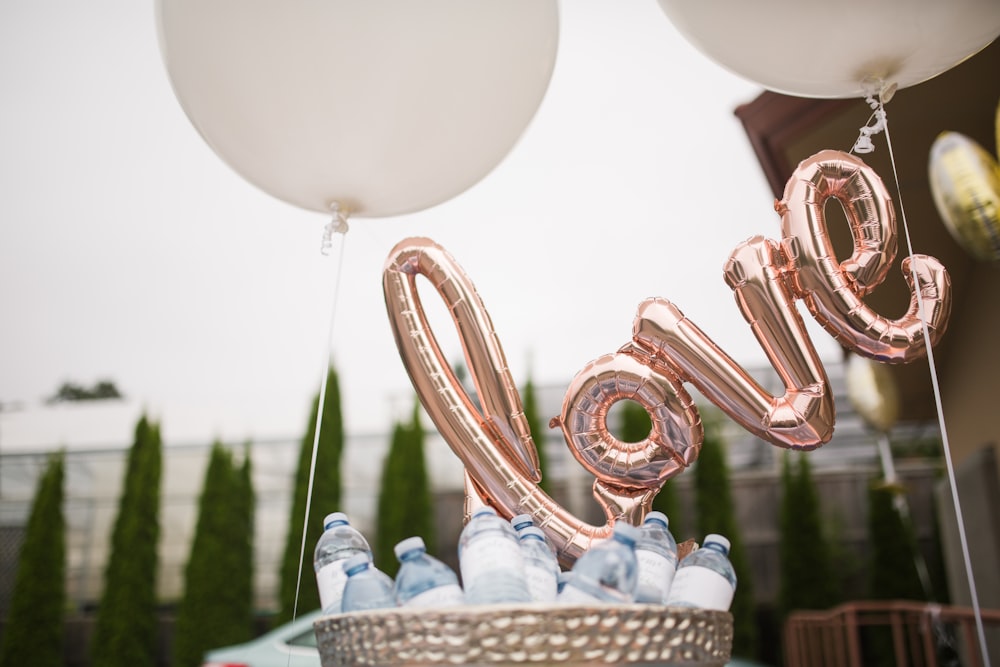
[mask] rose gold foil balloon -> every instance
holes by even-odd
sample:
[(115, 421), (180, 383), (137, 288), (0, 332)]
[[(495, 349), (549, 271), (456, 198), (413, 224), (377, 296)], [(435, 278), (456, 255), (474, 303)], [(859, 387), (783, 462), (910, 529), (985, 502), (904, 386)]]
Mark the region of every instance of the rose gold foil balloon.
[[(507, 519), (521, 513), (530, 513), (558, 547), (561, 562), (570, 564), (596, 540), (608, 538), (615, 519), (639, 524), (668, 470), (676, 470), (675, 455), (650, 453), (651, 461), (641, 462), (641, 455), (623, 466), (648, 465), (651, 470), (635, 479), (610, 477), (595, 484), (595, 493), (609, 520), (602, 526), (593, 526), (579, 520), (548, 496), (538, 485), (537, 454), (523, 412), (522, 405), (486, 309), (470, 280), (447, 251), (428, 239), (413, 238), (402, 241), (392, 251), (384, 269), (383, 282), (386, 305), (400, 355), (422, 403), (441, 434), (466, 467), (466, 487), (472, 504), (489, 504)], [(446, 303), (461, 338), (469, 368), (484, 408), (479, 412), (446, 361), (426, 318), (415, 283), (420, 275), (426, 277)], [(636, 390), (635, 395), (647, 403), (674, 401), (670, 387)], [(697, 415), (690, 406), (686, 412), (692, 437), (701, 432)]]
[[(912, 293), (909, 310), (895, 321), (876, 314), (861, 299), (885, 279), (896, 252), (895, 221), (891, 200), (878, 176), (857, 157), (826, 150), (800, 164), (775, 209), (781, 214), (781, 242), (756, 236), (736, 247), (725, 265), (724, 275), (747, 322), (785, 387), (781, 395), (770, 394), (672, 303), (659, 297), (641, 303), (633, 325), (632, 340), (615, 353), (597, 358), (577, 374), (566, 392), (561, 413), (550, 425), (560, 427), (574, 457), (595, 476), (594, 492), (608, 519), (603, 526), (590, 526), (572, 515), (539, 489), (536, 451), (496, 333), (474, 286), (447, 251), (428, 239), (406, 239), (395, 247), (386, 263), (383, 280), (387, 308), (401, 358), (429, 415), (466, 468), (467, 510), (488, 503), (504, 516), (531, 513), (559, 548), (562, 563), (571, 564), (593, 541), (607, 538), (616, 520), (639, 524), (663, 483), (696, 460), (704, 436), (699, 414), (683, 383), (688, 382), (748, 431), (778, 446), (806, 450), (825, 444), (833, 435), (835, 408), (827, 376), (794, 302), (802, 298), (810, 314), (845, 346), (863, 356), (883, 362), (905, 363), (925, 354), (924, 326), (933, 346), (943, 335), (950, 310), (951, 286), (946, 270), (934, 258), (916, 255), (902, 263)], [(479, 412), (445, 360), (424, 313), (415, 285), (422, 274), (444, 300), (457, 328), (483, 408)], [(620, 442), (608, 429), (607, 416), (613, 404), (632, 399), (648, 411), (652, 424), (649, 436), (637, 443)], [(840, 202), (852, 231), (854, 252), (842, 262), (836, 258), (828, 233), (824, 208), (831, 197)]]
[[(776, 210), (781, 214), (782, 248), (788, 259), (787, 272), (791, 287), (817, 321), (845, 347), (864, 356), (891, 363), (905, 363), (926, 355), (922, 327), (928, 327), (932, 346), (944, 335), (951, 304), (951, 283), (947, 272), (936, 258), (917, 254), (902, 261), (904, 277), (911, 290), (910, 306), (903, 316), (895, 320), (878, 315), (861, 299), (883, 281), (896, 254), (895, 215), (890, 198), (880, 178), (862, 160), (849, 154), (829, 150), (820, 152), (801, 163), (786, 184), (783, 200), (776, 203)], [(831, 197), (839, 201), (846, 215), (853, 234), (854, 253), (841, 263), (837, 260), (828, 233), (824, 207)]]

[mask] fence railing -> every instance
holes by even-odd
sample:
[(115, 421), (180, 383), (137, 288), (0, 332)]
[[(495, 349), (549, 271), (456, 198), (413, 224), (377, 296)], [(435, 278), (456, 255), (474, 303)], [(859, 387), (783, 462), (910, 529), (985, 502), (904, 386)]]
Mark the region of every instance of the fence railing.
[[(914, 667), (945, 667), (952, 665), (978, 667), (984, 664), (981, 655), (978, 625), (973, 608), (897, 600), (881, 601), (857, 601), (843, 604), (827, 611), (801, 611), (792, 613), (785, 624), (784, 647), (786, 667), (860, 667), (874, 665), (906, 665)], [(1000, 635), (1000, 609), (980, 610), (985, 631), (991, 639)]]

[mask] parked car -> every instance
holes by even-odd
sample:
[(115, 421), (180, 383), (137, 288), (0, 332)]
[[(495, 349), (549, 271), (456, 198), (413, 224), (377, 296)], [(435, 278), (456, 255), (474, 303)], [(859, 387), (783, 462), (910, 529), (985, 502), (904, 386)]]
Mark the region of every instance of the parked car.
[(321, 663), (318, 652), (316, 636), (312, 624), (323, 614), (317, 609), (280, 626), (253, 640), (242, 644), (210, 650), (205, 654), (202, 667), (320, 667)]

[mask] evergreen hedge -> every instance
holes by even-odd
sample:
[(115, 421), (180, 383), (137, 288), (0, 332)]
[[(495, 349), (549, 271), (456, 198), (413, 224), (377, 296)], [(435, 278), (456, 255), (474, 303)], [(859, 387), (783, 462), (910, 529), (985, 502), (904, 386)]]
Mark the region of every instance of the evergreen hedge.
[(5, 627), (0, 645), (0, 667), (59, 667), (64, 664), (64, 613), (66, 605), (66, 529), (63, 511), (64, 489), (64, 453), (58, 452), (50, 457), (38, 484), (18, 558), (18, 566)]
[(198, 508), (198, 517), (190, 554), (185, 570), (185, 591), (178, 610), (174, 635), (172, 664), (176, 667), (198, 667), (208, 649), (245, 642), (253, 637), (252, 563), (253, 557), (253, 512), (252, 487), (249, 483), (250, 460), (248, 451), (242, 468), (236, 466), (231, 452), (218, 441), (212, 447)]
[[(274, 620), (279, 624), (320, 607), (319, 595), (312, 563), (315, 546), (323, 530), (323, 519), (329, 513), (341, 510), (341, 479), (340, 466), (344, 442), (344, 427), (342, 419), (338, 375), (331, 366), (326, 383), (322, 420), (320, 426), (309, 515), (306, 519), (306, 508), (309, 491), (309, 481), (319, 404), (319, 394), (314, 399), (306, 433), (301, 442), (285, 547), (279, 573), (279, 600), (281, 607)], [(300, 555), (302, 555), (301, 584), (298, 588)], [(306, 534), (303, 553), (303, 531), (305, 524)]]
[(423, 537), (429, 553), (434, 553), (436, 542), (435, 522), (431, 486), (427, 471), (424, 452), (424, 433), (420, 418), (420, 405), (417, 401), (408, 424), (395, 424), (389, 449), (383, 464), (377, 509), (375, 539), (372, 544), (375, 566), (394, 577), (400, 567), (394, 553), (394, 546), (404, 539), (414, 536)]
[(152, 667), (156, 665), (158, 632), (156, 585), (158, 565), (159, 518), (162, 448), (159, 425), (150, 422), (144, 415), (136, 425), (134, 442), (129, 453), (119, 510), (112, 533), (110, 554), (91, 647), (92, 667)]
[[(782, 480), (782, 498), (780, 506), (779, 547), (780, 573), (779, 609), (782, 620), (794, 610), (825, 610), (843, 601), (842, 590), (832, 558), (833, 550), (824, 532), (818, 492), (813, 481), (808, 454), (791, 453), (786, 450), (783, 457)], [(797, 465), (793, 471), (793, 457)]]
[(737, 579), (737, 585), (730, 611), (733, 615), (734, 631), (732, 650), (733, 655), (747, 658), (756, 658), (758, 649), (756, 609), (752, 575), (737, 524), (730, 486), (728, 467), (725, 458), (724, 444), (721, 438), (717, 421), (706, 418), (703, 410), (703, 420), (705, 436), (697, 463), (693, 471), (696, 509), (700, 544), (706, 534), (714, 533), (724, 535), (731, 543), (730, 557)]

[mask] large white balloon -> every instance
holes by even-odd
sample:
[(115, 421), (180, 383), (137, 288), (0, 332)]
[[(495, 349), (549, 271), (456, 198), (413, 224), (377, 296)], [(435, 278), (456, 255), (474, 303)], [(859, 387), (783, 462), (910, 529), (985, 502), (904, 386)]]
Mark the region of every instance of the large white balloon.
[(555, 0), (157, 0), (156, 11), (162, 52), (173, 88), (187, 115), (213, 150), (246, 180), (282, 200), (310, 210), (328, 211), (334, 202), (360, 217), (381, 217), (417, 211), (450, 199), (479, 181), (506, 156), (536, 113), (551, 79), (558, 43), (558, 8)]
[(817, 0), (657, 0), (675, 27), (698, 49), (728, 70), (773, 91), (803, 97), (832, 98), (864, 97), (868, 92), (866, 80), (879, 81), (902, 88), (920, 83), (938, 75), (979, 51), (1000, 35), (1000, 0), (840, 0), (834, 3)]

